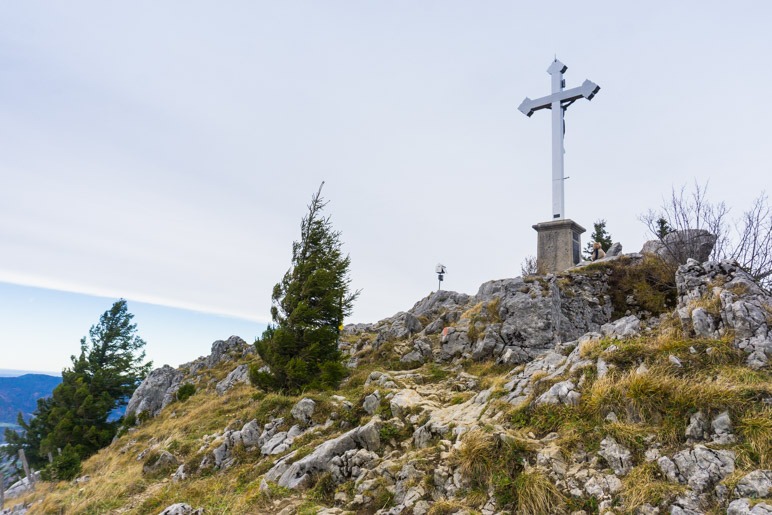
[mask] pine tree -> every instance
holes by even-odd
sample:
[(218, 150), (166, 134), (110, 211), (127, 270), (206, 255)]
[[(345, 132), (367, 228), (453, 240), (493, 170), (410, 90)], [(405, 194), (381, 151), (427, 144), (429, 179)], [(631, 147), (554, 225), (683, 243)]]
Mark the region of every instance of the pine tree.
[(605, 251), (609, 249), (613, 242), (610, 235), (606, 230), (606, 219), (596, 220), (594, 224), (594, 228), (584, 252), (586, 257), (589, 259), (592, 254), (594, 242), (598, 242), (601, 244), (601, 248)]
[(82, 459), (92, 454), (109, 444), (117, 431), (119, 421), (109, 420), (111, 413), (127, 403), (132, 393), (150, 370), (152, 363), (143, 363), (145, 342), (136, 333), (136, 324), (132, 323), (133, 315), (127, 311), (126, 301), (121, 299), (101, 316), (98, 324), (90, 328), (88, 341), (85, 337), (81, 340), (81, 351), (79, 357), (71, 356), (72, 367), (62, 370), (62, 381), (54, 390), (50, 398), (40, 400), (31, 420), (27, 423), (20, 417), (19, 421), (22, 431), (18, 433), (6, 431), (5, 435), (9, 446), (2, 450), (9, 456), (23, 447), (31, 464), (38, 467), (45, 465), (48, 452), (58, 456), (58, 450), (70, 446), (68, 460), (75, 453)]
[(301, 225), (301, 240), (292, 244), (292, 266), (273, 290), (271, 313), (273, 323), (255, 344), (258, 353), (269, 370), (260, 371), (256, 366), (251, 369), (250, 376), (253, 383), (261, 388), (297, 392), (307, 386), (314, 388), (335, 387), (346, 374), (337, 343), (343, 320), (348, 315), (359, 292), (350, 292), (349, 268), (350, 258), (342, 254), (340, 232), (333, 230), (329, 217), (323, 217), (322, 212), (327, 203), (320, 197), (323, 184), (313, 197)]
[(673, 231), (672, 230), (668, 223), (666, 219), (661, 216), (656, 222), (656, 236), (660, 239), (658, 240), (663, 240), (666, 235)]

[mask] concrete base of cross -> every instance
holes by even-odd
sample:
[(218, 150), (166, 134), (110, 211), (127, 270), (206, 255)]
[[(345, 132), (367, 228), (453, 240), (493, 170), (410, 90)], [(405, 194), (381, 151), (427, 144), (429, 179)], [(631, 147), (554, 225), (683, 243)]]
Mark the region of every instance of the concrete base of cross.
[(561, 219), (541, 223), (531, 226), (538, 232), (537, 266), (540, 273), (551, 273), (563, 271), (579, 263), (581, 259), (581, 239), (580, 235), (587, 231), (571, 219)]

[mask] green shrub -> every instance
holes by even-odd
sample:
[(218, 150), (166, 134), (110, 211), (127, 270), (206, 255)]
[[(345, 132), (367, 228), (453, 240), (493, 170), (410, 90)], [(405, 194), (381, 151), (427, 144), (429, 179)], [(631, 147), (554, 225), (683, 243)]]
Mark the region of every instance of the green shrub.
[(193, 395), (196, 391), (196, 387), (191, 383), (185, 383), (181, 385), (176, 394), (176, 399), (180, 402), (184, 402)]
[(68, 444), (62, 451), (62, 452), (54, 457), (52, 462), (41, 471), (41, 477), (46, 481), (67, 481), (75, 478), (81, 473), (81, 462), (80, 457), (75, 448)]

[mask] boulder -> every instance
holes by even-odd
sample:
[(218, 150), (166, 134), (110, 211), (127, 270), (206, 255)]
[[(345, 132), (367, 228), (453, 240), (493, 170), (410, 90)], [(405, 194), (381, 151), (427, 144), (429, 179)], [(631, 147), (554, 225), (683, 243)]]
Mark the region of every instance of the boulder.
[(611, 257), (618, 256), (622, 254), (622, 247), (621, 243), (617, 242), (614, 242), (609, 248), (606, 252), (606, 257)]
[(671, 232), (660, 240), (652, 240), (645, 242), (640, 254), (653, 254), (673, 264), (683, 264), (690, 258), (702, 262), (706, 261), (710, 256), (717, 239), (715, 235), (703, 229), (685, 229)]
[(380, 406), (381, 399), (380, 392), (377, 390), (371, 394), (367, 395), (364, 399), (363, 404), (363, 409), (370, 415), (374, 415), (378, 410)]
[(581, 394), (576, 390), (576, 386), (571, 380), (567, 380), (555, 384), (547, 391), (537, 398), (536, 404), (564, 404), (573, 406), (578, 405), (581, 397)]
[(752, 504), (750, 499), (746, 498), (742, 498), (731, 502), (727, 509), (727, 515), (772, 515), (772, 504), (764, 502)]
[(253, 352), (254, 348), (239, 337), (234, 335), (225, 340), (218, 340), (213, 342), (210, 355), (206, 358), (207, 366), (211, 368), (224, 361), (242, 357)]
[(134, 392), (126, 407), (126, 415), (145, 413), (151, 416), (155, 416), (166, 406), (175, 400), (175, 395), (180, 386), (184, 376), (182, 372), (167, 365), (151, 371), (145, 379)]
[(249, 383), (249, 369), (247, 364), (241, 364), (232, 371), (221, 381), (215, 387), (217, 393), (222, 395), (237, 384), (244, 383)]
[(608, 436), (601, 441), (598, 454), (604, 458), (616, 475), (623, 476), (629, 473), (633, 466), (631, 453), (628, 449), (621, 445), (611, 436)]
[(641, 321), (634, 315), (630, 315), (605, 324), (600, 327), (600, 331), (603, 336), (608, 337), (618, 338), (618, 339), (636, 336), (641, 332)]
[(695, 445), (693, 449), (686, 449), (675, 454), (672, 459), (665, 456), (658, 459), (658, 466), (669, 481), (688, 485), (696, 492), (700, 493), (707, 492), (716, 484), (734, 471), (735, 467), (734, 462), (735, 454), (731, 451), (710, 449), (702, 445)]
[(708, 422), (703, 412), (699, 411), (691, 415), (690, 420), (685, 432), (685, 435), (689, 441), (700, 441), (708, 439)]
[[(733, 260), (700, 263), (694, 260), (688, 260), (686, 264), (679, 267), (676, 274), (676, 282), (678, 294), (678, 312), (685, 330), (700, 336), (712, 338), (729, 334), (733, 335), (735, 344), (747, 354), (746, 364), (753, 369), (764, 368), (772, 357), (772, 329), (767, 309), (772, 303), (772, 296), (762, 288)], [(706, 299), (716, 306), (717, 312), (709, 312), (698, 304)]]
[(291, 411), (291, 416), (300, 423), (305, 426), (311, 425), (313, 415), (315, 410), (316, 404), (312, 399), (304, 398), (294, 405)]
[(737, 483), (735, 489), (735, 495), (741, 497), (761, 498), (770, 496), (772, 493), (772, 470), (756, 470), (744, 476)]
[(728, 411), (724, 411), (718, 415), (712, 420), (711, 425), (714, 435), (713, 442), (722, 445), (734, 443), (735, 437), (732, 432), (732, 423)]
[(368, 451), (376, 451), (380, 446), (380, 438), (379, 433), (381, 420), (376, 416), (364, 426), (358, 427), (336, 438), (327, 441), (319, 445), (308, 455), (290, 464), (286, 463), (289, 458), (294, 457), (293, 452), (278, 461), (265, 475), (266, 481), (274, 481), (281, 487), (296, 489), (307, 485), (314, 474), (325, 471), (334, 458), (342, 455), (351, 449), (364, 449)]
[(198, 509), (194, 509), (189, 505), (185, 503), (176, 503), (165, 508), (159, 515), (204, 515), (204, 510), (200, 508)]

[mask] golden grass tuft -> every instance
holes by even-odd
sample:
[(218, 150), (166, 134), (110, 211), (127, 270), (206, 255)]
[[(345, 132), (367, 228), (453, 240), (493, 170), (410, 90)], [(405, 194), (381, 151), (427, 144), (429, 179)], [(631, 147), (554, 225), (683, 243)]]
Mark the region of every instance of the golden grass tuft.
[(753, 412), (747, 414), (740, 419), (737, 428), (745, 444), (751, 453), (751, 458), (756, 465), (763, 469), (768, 469), (772, 464), (772, 408), (766, 407), (766, 408)]
[(433, 503), (431, 507), (427, 513), (427, 515), (451, 515), (465, 508), (462, 504), (454, 501), (442, 500)]
[(686, 486), (671, 483), (663, 478), (655, 462), (648, 462), (635, 467), (623, 479), (623, 485), (622, 496), (625, 501), (625, 507), (631, 513), (644, 504), (649, 503), (656, 506), (662, 502), (673, 498), (686, 490)]
[(461, 473), (465, 477), (471, 481), (473, 485), (487, 485), (490, 479), (494, 465), (498, 457), (497, 452), (499, 445), (497, 438), (493, 435), (480, 430), (472, 430), (464, 435), (462, 444), (456, 455), (456, 459)]
[(565, 497), (551, 481), (541, 472), (531, 469), (518, 475), (513, 484), (517, 496), (516, 509), (515, 513), (526, 515), (560, 514), (564, 512)]

